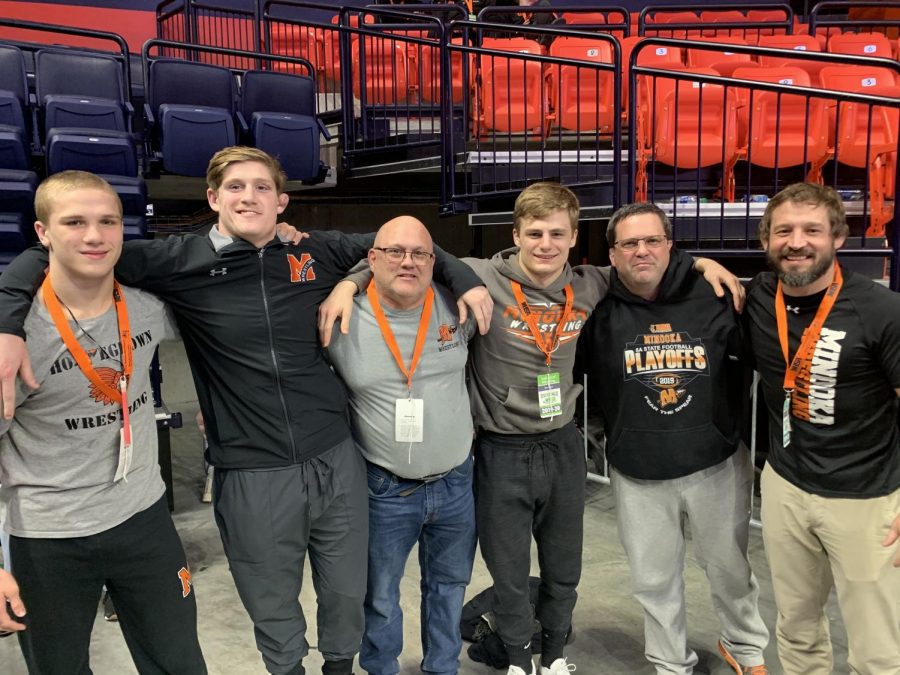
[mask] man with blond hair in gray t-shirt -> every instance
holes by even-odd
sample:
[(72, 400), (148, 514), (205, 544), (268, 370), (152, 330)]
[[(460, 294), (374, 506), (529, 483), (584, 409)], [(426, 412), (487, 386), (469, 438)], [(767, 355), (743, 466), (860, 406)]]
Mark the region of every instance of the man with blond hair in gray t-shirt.
[(425, 225), (412, 217), (402, 216), (387, 222), (379, 231), (367, 260), (374, 276), (366, 291), (356, 298), (349, 336), (335, 332), (328, 352), (334, 366), (349, 388), (353, 434), (367, 462), (370, 513), (368, 582), (365, 603), (365, 629), (359, 665), (372, 675), (396, 674), (403, 643), (402, 613), (399, 602), (400, 583), (410, 551), (418, 541), (421, 572), (423, 654), (422, 671), (433, 673), (456, 673), (461, 645), (459, 622), (465, 590), (471, 575), (476, 540), (472, 483), (472, 421), (464, 377), (468, 342), (474, 333), (474, 325), (460, 324), (454, 301), (444, 288), (432, 284), (433, 244)]
[(17, 631), (29, 673), (88, 673), (90, 634), (103, 585), (110, 591), (128, 647), (140, 673), (206, 674), (206, 668), (197, 638), (195, 601), (185, 555), (168, 511), (157, 463), (157, 440), (148, 369), (159, 341), (175, 334), (162, 302), (147, 293), (117, 284), (112, 275), (123, 241), (122, 205), (107, 181), (86, 172), (69, 171), (53, 175), (39, 186), (35, 202), (37, 236), (49, 252), (49, 272), (25, 321), (27, 345), (39, 389), (31, 390), (19, 383), (14, 419), (7, 421), (0, 413), (0, 498), (8, 511), (4, 527), (10, 535), (9, 557), (14, 575), (0, 569), (0, 630)]

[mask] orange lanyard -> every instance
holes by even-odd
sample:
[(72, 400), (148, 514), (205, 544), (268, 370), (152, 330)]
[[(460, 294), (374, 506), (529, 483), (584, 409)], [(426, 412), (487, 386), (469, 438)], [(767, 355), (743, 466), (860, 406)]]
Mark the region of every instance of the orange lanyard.
[(551, 365), (553, 352), (559, 347), (559, 334), (571, 311), (574, 303), (574, 294), (571, 284), (567, 284), (564, 290), (566, 297), (565, 307), (555, 329), (550, 333), (546, 335), (538, 328), (537, 321), (524, 295), (521, 284), (512, 280), (510, 282), (513, 294), (520, 310), (521, 315), (528, 326), (538, 348), (545, 355), (547, 367)]
[(384, 339), (402, 373), (406, 376), (408, 390), (412, 390), (412, 379), (422, 353), (427, 333), (434, 300), (434, 291), (430, 286), (427, 290), (417, 332), (414, 349), (409, 368), (407, 369), (392, 330), (381, 306), (373, 279), (367, 287), (367, 295), (374, 314)]
[(62, 305), (53, 288), (49, 274), (43, 282), (41, 289), (43, 300), (67, 349), (83, 373), (95, 387), (104, 393), (110, 401), (120, 400), (123, 412), (122, 416), (126, 444), (131, 444), (127, 392), (127, 382), (131, 376), (133, 368), (133, 351), (126, 302), (118, 282), (114, 282), (113, 296), (116, 310), (120, 338), (122, 362), (124, 372), (119, 382), (118, 390), (102, 379), (94, 368), (89, 356), (76, 338), (63, 312)]
[(796, 378), (800, 371), (801, 365), (808, 359), (815, 347), (827, 317), (832, 309), (843, 284), (842, 274), (839, 264), (835, 262), (834, 278), (821, 301), (815, 316), (806, 331), (795, 355), (792, 361), (789, 356), (787, 314), (781, 281), (778, 282), (775, 301), (776, 316), (779, 339), (787, 368), (784, 379), (784, 392), (794, 391)]

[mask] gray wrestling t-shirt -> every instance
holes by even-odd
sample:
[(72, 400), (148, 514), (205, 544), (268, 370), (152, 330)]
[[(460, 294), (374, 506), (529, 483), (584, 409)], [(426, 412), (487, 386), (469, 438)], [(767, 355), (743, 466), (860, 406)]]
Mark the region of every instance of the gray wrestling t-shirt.
[[(157, 434), (148, 370), (158, 342), (177, 334), (162, 302), (153, 295), (124, 286), (133, 346), (134, 367), (128, 393), (133, 440), (133, 455), (126, 479), (114, 481), (119, 455), (121, 420), (121, 404), (110, 400), (89, 381), (68, 352), (46, 308), (36, 300), (25, 321), (29, 355), (40, 388), (31, 392), (18, 382), (17, 407), (12, 422), (0, 421), (0, 498), (6, 507), (5, 529), (14, 536), (34, 538), (67, 538), (87, 536), (108, 530), (155, 503), (165, 491), (157, 462)], [(104, 380), (115, 382), (122, 368), (116, 310), (113, 306), (102, 316), (80, 322), (83, 330), (70, 321), (73, 332), (90, 357), (94, 367)]]

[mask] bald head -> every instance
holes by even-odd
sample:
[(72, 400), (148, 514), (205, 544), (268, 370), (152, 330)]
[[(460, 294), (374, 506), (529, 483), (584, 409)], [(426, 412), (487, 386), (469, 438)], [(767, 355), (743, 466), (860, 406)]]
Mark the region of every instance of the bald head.
[(409, 216), (400, 216), (385, 223), (376, 234), (375, 245), (369, 252), (368, 259), (373, 272), (375, 285), (382, 302), (387, 306), (396, 309), (411, 309), (421, 305), (432, 280), (434, 260), (432, 238), (424, 224), (416, 218)]
[(423, 241), (423, 245), (428, 247), (422, 250), (432, 251), (432, 238), (425, 225), (415, 217), (404, 215), (392, 219), (383, 224), (376, 234), (375, 246), (380, 247), (387, 247), (394, 246), (394, 243), (387, 243), (399, 236), (408, 237), (419, 237)]

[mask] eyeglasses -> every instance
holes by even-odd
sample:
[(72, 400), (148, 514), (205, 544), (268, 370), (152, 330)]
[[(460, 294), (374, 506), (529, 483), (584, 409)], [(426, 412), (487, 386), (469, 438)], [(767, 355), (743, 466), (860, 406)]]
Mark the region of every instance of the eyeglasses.
[(655, 235), (651, 236), (621, 240), (613, 244), (625, 252), (632, 252), (637, 250), (641, 242), (644, 242), (647, 248), (657, 248), (665, 244), (669, 238), (663, 235)]
[(435, 256), (433, 253), (419, 250), (409, 251), (401, 248), (389, 247), (373, 247), (373, 250), (381, 251), (389, 262), (396, 263), (402, 263), (408, 253), (414, 264), (421, 266), (427, 265)]

